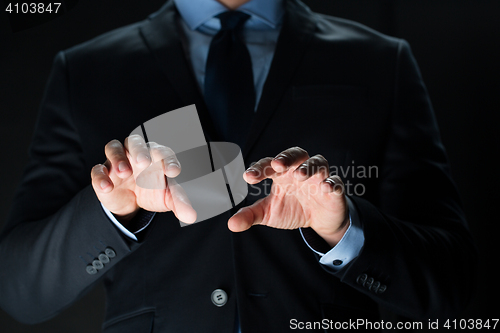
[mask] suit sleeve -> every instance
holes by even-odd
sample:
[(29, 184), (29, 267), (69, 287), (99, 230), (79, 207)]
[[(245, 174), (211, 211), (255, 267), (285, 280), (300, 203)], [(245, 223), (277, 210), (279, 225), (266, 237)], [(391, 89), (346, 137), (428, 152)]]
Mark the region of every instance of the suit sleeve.
[[(88, 291), (102, 275), (141, 244), (125, 238), (108, 219), (90, 185), (90, 170), (86, 170), (79, 136), (71, 116), (71, 99), (64, 53), (60, 52), (56, 57), (41, 106), (32, 143), (29, 150), (29, 161), (14, 200), (9, 218), (0, 236), (0, 296), (0, 306), (18, 321), (25, 323), (38, 323), (53, 317)], [(101, 256), (103, 265), (94, 270), (89, 267), (100, 255), (108, 253), (108, 260)]]
[(344, 282), (364, 293), (394, 312), (412, 318), (447, 318), (456, 316), (467, 304), (472, 294), (477, 256), (476, 249), (469, 233), (457, 190), (451, 178), (446, 154), (441, 142), (436, 122), (426, 89), (409, 46), (405, 41), (399, 41), (394, 98), (390, 129), (383, 163), (379, 171), (378, 202), (371, 202), (359, 197), (351, 197), (363, 226), (365, 242), (359, 256), (344, 269), (338, 272), (330, 271)]

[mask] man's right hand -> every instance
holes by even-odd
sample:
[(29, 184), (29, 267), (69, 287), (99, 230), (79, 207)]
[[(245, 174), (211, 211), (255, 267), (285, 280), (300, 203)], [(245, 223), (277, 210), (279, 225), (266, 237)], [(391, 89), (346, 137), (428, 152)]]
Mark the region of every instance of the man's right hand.
[[(93, 167), (91, 174), (93, 188), (99, 200), (126, 228), (128, 224), (141, 208), (149, 211), (160, 212), (173, 211), (177, 218), (183, 222), (192, 223), (196, 221), (196, 213), (192, 207), (185, 193), (179, 185), (169, 186), (166, 177), (172, 178), (178, 176), (181, 171), (181, 167), (174, 152), (169, 148), (153, 142), (146, 143), (140, 135), (133, 135), (125, 139), (125, 146), (118, 140), (111, 140), (105, 147), (106, 162)], [(154, 185), (146, 189), (137, 185), (136, 181), (139, 174), (152, 165), (153, 162), (157, 167), (149, 168), (146, 175), (148, 183)]]

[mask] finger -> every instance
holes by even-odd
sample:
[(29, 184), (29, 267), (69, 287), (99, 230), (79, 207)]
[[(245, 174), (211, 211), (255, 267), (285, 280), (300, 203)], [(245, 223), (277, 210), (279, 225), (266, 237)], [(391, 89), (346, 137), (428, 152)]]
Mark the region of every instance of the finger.
[(171, 208), (171, 209), (179, 220), (185, 223), (192, 223), (196, 222), (197, 214), (192, 205), (186, 193), (182, 187), (173, 179), (169, 179), (168, 184), (168, 190), (171, 195), (171, 202), (169, 199), (166, 203), (167, 207)]
[(96, 193), (108, 193), (112, 191), (114, 187), (113, 183), (109, 176), (108, 169), (103, 164), (98, 164), (92, 168), (91, 173), (92, 185)]
[(264, 216), (264, 202), (265, 198), (264, 198), (257, 201), (252, 205), (241, 209), (229, 219), (228, 224), (228, 228), (233, 232), (241, 232), (247, 230), (254, 225), (262, 223)]
[(158, 144), (154, 142), (149, 142), (150, 149), (150, 153), (153, 161), (156, 162), (162, 161), (163, 173), (168, 177), (173, 178), (178, 176), (181, 171), (181, 167), (180, 163), (177, 158), (175, 152), (171, 148)]
[(250, 184), (256, 184), (263, 180), (267, 178), (272, 178), (277, 172), (272, 168), (271, 163), (273, 159), (271, 157), (267, 157), (260, 160), (256, 163), (246, 170), (243, 176), (245, 181)]
[(290, 169), (290, 168), (294, 168), (306, 161), (309, 157), (308, 153), (303, 149), (299, 147), (295, 147), (287, 149), (279, 154), (272, 160), (271, 165), (275, 171), (280, 172), (284, 172)]
[(321, 155), (315, 155), (307, 160), (301, 164), (295, 169), (294, 174), (295, 178), (300, 181), (304, 181), (313, 177), (323, 180), (329, 175), (329, 170), (328, 161)]
[(123, 179), (129, 177), (132, 173), (132, 169), (127, 157), (126, 152), (122, 144), (117, 140), (111, 140), (105, 147), (105, 154), (111, 165), (111, 169), (109, 171), (113, 170), (118, 176)]
[(151, 158), (150, 154), (149, 149), (144, 139), (139, 135), (131, 135), (125, 139), (125, 147), (130, 155), (131, 164), (134, 169), (134, 173), (137, 174), (143, 170), (151, 164)]
[(134, 173), (136, 184), (137, 186), (143, 189), (154, 190), (164, 190), (168, 188), (167, 182), (167, 178), (165, 176), (161, 159), (160, 162), (153, 163), (141, 172)]
[(322, 192), (327, 193), (334, 193), (338, 195), (343, 195), (345, 190), (345, 187), (343, 182), (341, 179), (338, 175), (334, 175), (325, 179), (321, 182), (321, 188)]

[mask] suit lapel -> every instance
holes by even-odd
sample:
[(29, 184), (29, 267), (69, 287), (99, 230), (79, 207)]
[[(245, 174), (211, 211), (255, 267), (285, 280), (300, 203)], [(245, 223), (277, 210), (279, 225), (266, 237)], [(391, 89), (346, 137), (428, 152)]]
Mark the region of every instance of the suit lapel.
[(168, 1), (159, 11), (150, 16), (149, 20), (140, 28), (141, 35), (174, 89), (184, 104), (184, 106), (196, 104), (197, 109), (207, 142), (219, 140), (218, 135), (215, 130), (213, 123), (195, 79), (185, 54), (176, 22), (178, 14), (173, 1)]
[(307, 7), (295, 0), (288, 0), (286, 3), (286, 10), (282, 29), (278, 39), (275, 52), (270, 69), (265, 83), (260, 101), (250, 131), (249, 137), (244, 147), (243, 152), (244, 157), (246, 158), (279, 105), (282, 98), (289, 86), (291, 80), (307, 46), (315, 29), (316, 25), (313, 15)]

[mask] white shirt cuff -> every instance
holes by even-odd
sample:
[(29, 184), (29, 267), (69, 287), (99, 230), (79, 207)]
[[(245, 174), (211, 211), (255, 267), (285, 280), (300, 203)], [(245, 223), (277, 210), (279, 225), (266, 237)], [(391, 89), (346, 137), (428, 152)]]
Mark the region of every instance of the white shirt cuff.
[(327, 266), (331, 269), (336, 271), (341, 269), (347, 265), (351, 261), (358, 256), (364, 244), (364, 233), (356, 210), (350, 199), (346, 197), (349, 208), (350, 225), (341, 240), (331, 250), (326, 253), (319, 252), (312, 248), (306, 240), (300, 228), (300, 232), (305, 242), (311, 250), (318, 254), (321, 257), (319, 261), (323, 265)]
[(120, 231), (130, 238), (136, 241), (138, 240), (136, 236), (122, 225), (106, 207), (101, 203), (101, 205), (104, 211), (110, 220), (117, 226)]

